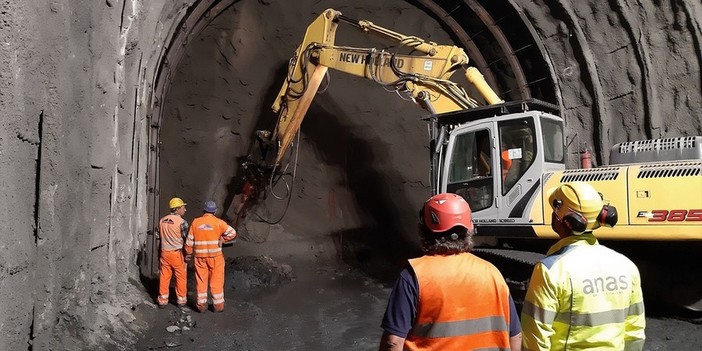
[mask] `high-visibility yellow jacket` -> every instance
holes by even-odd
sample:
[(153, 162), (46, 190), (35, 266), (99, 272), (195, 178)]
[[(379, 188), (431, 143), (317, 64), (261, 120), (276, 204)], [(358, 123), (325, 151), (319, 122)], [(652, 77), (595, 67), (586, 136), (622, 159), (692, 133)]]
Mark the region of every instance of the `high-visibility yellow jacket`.
[(550, 248), (546, 257), (534, 267), (521, 316), (523, 335), (523, 350), (642, 350), (645, 338), (645, 318), (640, 276), (637, 267), (626, 257), (598, 243), (592, 232), (564, 238)]

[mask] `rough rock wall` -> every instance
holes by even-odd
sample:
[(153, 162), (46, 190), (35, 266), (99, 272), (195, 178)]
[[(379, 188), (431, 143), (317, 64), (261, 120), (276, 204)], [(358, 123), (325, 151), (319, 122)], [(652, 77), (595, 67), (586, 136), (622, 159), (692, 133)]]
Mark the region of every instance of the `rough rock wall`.
[(595, 1), (540, 0), (536, 1), (516, 1), (533, 24), (545, 46), (557, 78), (557, 89), (562, 96), (562, 103), (570, 137), (576, 139), (570, 151), (577, 152), (586, 147), (595, 152), (600, 165), (606, 163), (610, 147), (618, 142), (650, 138), (692, 135), (701, 135), (702, 129), (702, 3), (691, 0), (676, 0), (647, 2), (620, 0), (603, 2)]
[(131, 337), (132, 307), (143, 301), (136, 262), (137, 250), (145, 236), (146, 213), (144, 209), (147, 144), (146, 105), (150, 78), (155, 73), (151, 61), (157, 58), (166, 32), (157, 21), (179, 9), (171, 3), (165, 9), (160, 1), (52, 1), (0, 1), (0, 36), (1, 40), (0, 101), (2, 124), (0, 131), (0, 201), (3, 217), (0, 251), (0, 297), (4, 301), (0, 321), (0, 349), (83, 349), (106, 345), (125, 347)]

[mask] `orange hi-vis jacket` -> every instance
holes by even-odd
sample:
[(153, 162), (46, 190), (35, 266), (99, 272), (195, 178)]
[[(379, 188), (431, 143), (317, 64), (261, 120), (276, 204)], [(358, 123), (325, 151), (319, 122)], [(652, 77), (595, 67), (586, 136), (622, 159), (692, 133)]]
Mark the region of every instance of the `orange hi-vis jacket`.
[(220, 246), (220, 237), (224, 243), (234, 239), (237, 234), (235, 230), (224, 221), (209, 213), (206, 213), (202, 216), (194, 219), (191, 225), (189, 233), (186, 240), (185, 246), (186, 254), (194, 254), (195, 257), (216, 257), (222, 255), (222, 249)]
[(176, 214), (169, 214), (162, 218), (159, 223), (159, 232), (161, 240), (161, 251), (171, 251), (182, 250), (186, 233), (188, 233), (188, 224), (182, 217)]
[(462, 253), (455, 255), (431, 255), (409, 260), (418, 280), (419, 288), (419, 295), (416, 320), (405, 341), (404, 350), (473, 350), (477, 349), (510, 350), (509, 335), (509, 321), (510, 315), (509, 290), (500, 272), (491, 264), (469, 253)]

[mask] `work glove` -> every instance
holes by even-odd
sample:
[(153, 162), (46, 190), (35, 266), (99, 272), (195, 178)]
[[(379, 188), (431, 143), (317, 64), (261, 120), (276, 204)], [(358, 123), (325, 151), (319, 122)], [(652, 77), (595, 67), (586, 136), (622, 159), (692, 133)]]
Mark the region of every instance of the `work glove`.
[(236, 242), (237, 238), (236, 236), (234, 239), (229, 241), (225, 243), (224, 243), (222, 238), (220, 238), (219, 245), (220, 243), (220, 247), (229, 247), (233, 246), (233, 243)]

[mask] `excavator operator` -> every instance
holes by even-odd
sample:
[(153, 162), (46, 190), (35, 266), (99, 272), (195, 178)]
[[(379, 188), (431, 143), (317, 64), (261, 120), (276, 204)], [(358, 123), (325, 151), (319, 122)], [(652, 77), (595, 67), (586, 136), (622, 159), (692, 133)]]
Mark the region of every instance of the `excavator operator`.
[(503, 194), (511, 189), (532, 164), (534, 160), (534, 154), (535, 152), (533, 138), (534, 130), (528, 127), (518, 127), (520, 128), (508, 130), (502, 133), (501, 157), (502, 163), (503, 187)]

